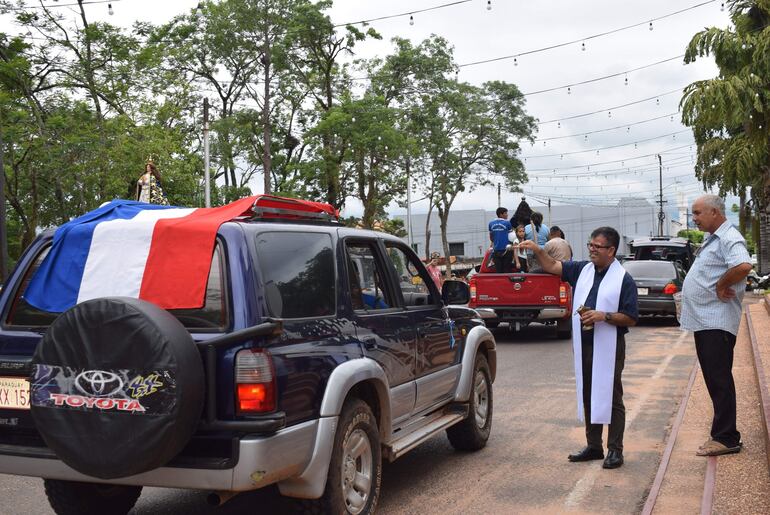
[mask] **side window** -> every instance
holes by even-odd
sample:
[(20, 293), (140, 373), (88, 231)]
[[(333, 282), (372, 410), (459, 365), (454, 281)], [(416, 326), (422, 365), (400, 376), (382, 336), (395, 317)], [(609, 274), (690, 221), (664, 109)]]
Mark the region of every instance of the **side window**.
[(187, 309), (174, 309), (168, 311), (173, 315), (187, 328), (224, 328), (227, 323), (226, 316), (227, 312), (225, 301), (224, 275), (222, 265), (223, 257), (219, 244), (214, 251), (206, 289), (205, 302), (203, 308)]
[(399, 246), (390, 243), (386, 243), (389, 260), (395, 270), (404, 299), (406, 306), (418, 306), (438, 303), (438, 299), (434, 299), (430, 289), (426, 286), (431, 280), (424, 267), (415, 257)]
[(43, 260), (48, 254), (51, 247), (49, 246), (40, 252), (31, 265), (24, 276), (21, 284), (12, 303), (6, 323), (11, 326), (32, 327), (48, 327), (58, 315), (58, 313), (52, 313), (40, 310), (29, 304), (23, 296), (33, 275), (37, 271)]
[(301, 318), (330, 316), (336, 314), (336, 285), (335, 262), (330, 235), (324, 233), (268, 232), (257, 235), (257, 255), (268, 306), (271, 315), (280, 318)]
[(351, 301), (354, 310), (365, 310), (369, 311), (390, 308), (398, 305), (386, 285), (385, 279), (387, 276), (382, 269), (376, 258), (376, 253), (372, 243), (350, 242), (346, 244), (347, 258), (347, 268)]

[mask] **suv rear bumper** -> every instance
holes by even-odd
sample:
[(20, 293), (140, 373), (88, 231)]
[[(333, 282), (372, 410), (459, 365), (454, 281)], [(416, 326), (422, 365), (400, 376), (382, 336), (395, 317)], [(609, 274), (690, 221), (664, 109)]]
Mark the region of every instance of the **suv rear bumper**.
[(214, 470), (176, 467), (163, 467), (140, 474), (117, 479), (103, 480), (79, 473), (58, 459), (45, 458), (25, 451), (25, 447), (4, 445), (0, 447), (0, 473), (85, 482), (210, 490), (241, 491), (257, 489), (302, 474), (311, 461), (320, 424), (320, 420), (314, 420), (288, 427), (270, 436), (244, 436), (239, 440), (238, 461), (232, 468)]

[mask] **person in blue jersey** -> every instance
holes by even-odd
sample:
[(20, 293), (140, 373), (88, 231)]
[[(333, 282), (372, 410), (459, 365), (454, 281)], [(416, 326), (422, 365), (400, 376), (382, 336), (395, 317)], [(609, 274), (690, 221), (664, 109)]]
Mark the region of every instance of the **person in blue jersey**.
[(497, 273), (505, 273), (510, 271), (513, 257), (512, 252), (507, 249), (509, 242), (509, 234), (512, 230), (512, 224), (507, 220), (508, 212), (507, 208), (502, 207), (498, 207), (496, 211), (497, 218), (490, 221), (488, 226), (490, 239), (493, 249), (493, 259)]

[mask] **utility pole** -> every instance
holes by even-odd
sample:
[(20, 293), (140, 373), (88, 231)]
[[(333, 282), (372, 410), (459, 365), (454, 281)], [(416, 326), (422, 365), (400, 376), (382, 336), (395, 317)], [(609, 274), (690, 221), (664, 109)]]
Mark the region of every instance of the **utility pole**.
[(2, 130), (0, 127), (0, 280), (5, 281), (7, 276), (8, 268), (7, 235), (6, 212), (5, 183), (4, 164), (4, 143), (2, 137)]
[(497, 185), (497, 197), (498, 203), (497, 201), (497, 206), (500, 207), (502, 206), (501, 199), (501, 186), (499, 182)]
[(665, 218), (665, 214), (663, 210), (663, 205), (664, 203), (662, 189), (662, 157), (659, 153), (657, 156), (659, 161), (659, 195), (658, 230), (658, 236), (663, 236), (663, 222)]
[(406, 159), (407, 189), (407, 238), (408, 244), (413, 250), (413, 240), (411, 214), (411, 193), (410, 170), (410, 161), (408, 157)]
[(209, 102), (207, 98), (204, 98), (203, 113), (203, 129), (204, 151), (204, 189), (205, 207), (211, 207), (210, 180), (210, 164), (209, 141)]
[(549, 196), (547, 205), (548, 207), (548, 224), (549, 228), (552, 224), (551, 221), (551, 200)]

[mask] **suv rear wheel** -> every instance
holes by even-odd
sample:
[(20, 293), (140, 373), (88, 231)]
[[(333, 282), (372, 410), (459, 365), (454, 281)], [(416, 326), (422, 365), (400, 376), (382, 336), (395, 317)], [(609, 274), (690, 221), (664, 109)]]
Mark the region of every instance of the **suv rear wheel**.
[(304, 513), (328, 513), (358, 515), (374, 514), (379, 497), (382, 467), (379, 433), (376, 420), (369, 405), (357, 398), (351, 398), (346, 401), (343, 407), (335, 437), (325, 492), (320, 499), (301, 502)]
[(485, 447), (490, 434), (493, 410), (493, 401), (491, 376), (487, 359), (482, 353), (476, 354), (473, 376), (473, 384), (468, 415), (465, 419), (446, 430), (448, 439), (453, 447), (458, 450), (469, 451), (475, 451)]
[(45, 479), (44, 484), (45, 491), (51, 506), (57, 515), (102, 515), (108, 513), (114, 515), (125, 515), (132, 509), (142, 492), (142, 486), (126, 486), (88, 483)]

